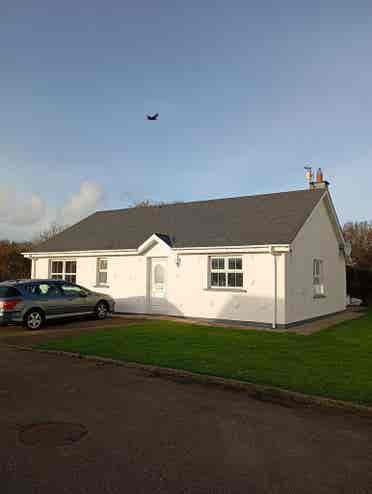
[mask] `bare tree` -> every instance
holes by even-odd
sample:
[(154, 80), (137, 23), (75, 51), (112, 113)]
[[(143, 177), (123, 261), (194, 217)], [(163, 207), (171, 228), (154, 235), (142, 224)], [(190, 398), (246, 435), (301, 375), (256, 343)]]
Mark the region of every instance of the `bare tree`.
[(362, 221), (360, 222), (349, 222), (345, 224), (343, 230), (345, 239), (351, 243), (352, 251), (351, 257), (353, 266), (362, 269), (367, 269), (372, 270), (372, 222)]
[(168, 202), (164, 201), (154, 201), (146, 199), (136, 202), (134, 202), (132, 206), (134, 208), (158, 207), (169, 205), (174, 205), (183, 203), (183, 201), (172, 201)]
[(146, 199), (134, 203), (132, 207), (135, 208), (144, 208), (154, 206), (158, 204), (154, 202), (147, 199)]
[(41, 243), (50, 239), (54, 237), (58, 234), (65, 230), (69, 226), (67, 225), (61, 225), (56, 222), (52, 222), (47, 228), (42, 231), (34, 238), (33, 243), (36, 244)]

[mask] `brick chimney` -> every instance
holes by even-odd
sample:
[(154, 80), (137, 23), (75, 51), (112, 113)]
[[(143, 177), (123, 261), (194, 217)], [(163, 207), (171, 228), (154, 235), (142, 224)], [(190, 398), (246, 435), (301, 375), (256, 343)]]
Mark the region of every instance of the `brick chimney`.
[(316, 180), (314, 181), (310, 181), (310, 190), (324, 189), (327, 190), (329, 185), (329, 181), (324, 180), (323, 173), (321, 169), (322, 168), (318, 168), (316, 175)]

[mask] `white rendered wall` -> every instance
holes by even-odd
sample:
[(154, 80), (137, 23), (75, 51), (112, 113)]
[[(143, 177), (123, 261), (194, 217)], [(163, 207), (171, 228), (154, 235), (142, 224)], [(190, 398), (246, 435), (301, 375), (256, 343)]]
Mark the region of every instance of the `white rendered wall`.
[[(117, 312), (149, 313), (148, 294), (148, 280), (147, 267), (151, 257), (164, 257), (168, 258), (167, 269), (167, 284), (166, 293), (168, 314), (193, 317), (247, 321), (272, 324), (274, 315), (274, 257), (269, 253), (251, 254), (242, 254), (243, 261), (244, 283), (243, 292), (214, 289), (208, 289), (208, 254), (188, 254), (180, 255), (180, 263), (177, 267), (175, 252), (163, 245), (157, 244), (143, 255), (113, 256), (104, 257), (108, 260), (108, 287), (96, 287), (96, 257), (68, 257), (77, 261), (77, 283), (93, 290), (109, 294), (115, 298)], [(277, 322), (281, 324), (285, 323), (285, 254), (277, 256)], [(38, 259), (36, 265), (36, 277), (48, 277), (48, 259)]]
[[(292, 244), (292, 253), (287, 255), (286, 308), (286, 314), (287, 322), (294, 322), (344, 310), (346, 303), (346, 272), (344, 256), (339, 251), (339, 243), (323, 200), (317, 205), (309, 219), (305, 224)], [(313, 259), (321, 259), (324, 263), (325, 298), (314, 298), (313, 291)]]
[(48, 278), (49, 276), (49, 259), (47, 258), (37, 258), (33, 259), (33, 264), (34, 264), (31, 269), (31, 277), (34, 278)]

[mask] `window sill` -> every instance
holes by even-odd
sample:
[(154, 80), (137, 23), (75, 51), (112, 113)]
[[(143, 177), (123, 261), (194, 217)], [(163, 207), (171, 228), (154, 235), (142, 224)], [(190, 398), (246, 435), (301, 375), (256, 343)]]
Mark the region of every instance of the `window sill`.
[(313, 295), (313, 298), (316, 299), (322, 299), (326, 298), (326, 295), (323, 295), (319, 294), (317, 295)]
[(232, 292), (243, 293), (247, 292), (247, 290), (242, 288), (234, 288), (224, 287), (218, 288), (211, 287), (209, 288), (205, 288), (204, 291), (223, 292)]
[(97, 288), (110, 288), (110, 285), (103, 284), (97, 285), (97, 284), (92, 287)]

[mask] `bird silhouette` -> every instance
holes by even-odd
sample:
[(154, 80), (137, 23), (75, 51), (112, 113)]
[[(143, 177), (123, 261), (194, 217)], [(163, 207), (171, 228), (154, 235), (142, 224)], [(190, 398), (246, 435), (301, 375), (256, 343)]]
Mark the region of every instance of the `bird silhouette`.
[(156, 121), (158, 119), (159, 115), (159, 113), (157, 113), (153, 115), (147, 115), (147, 120), (152, 121)]

